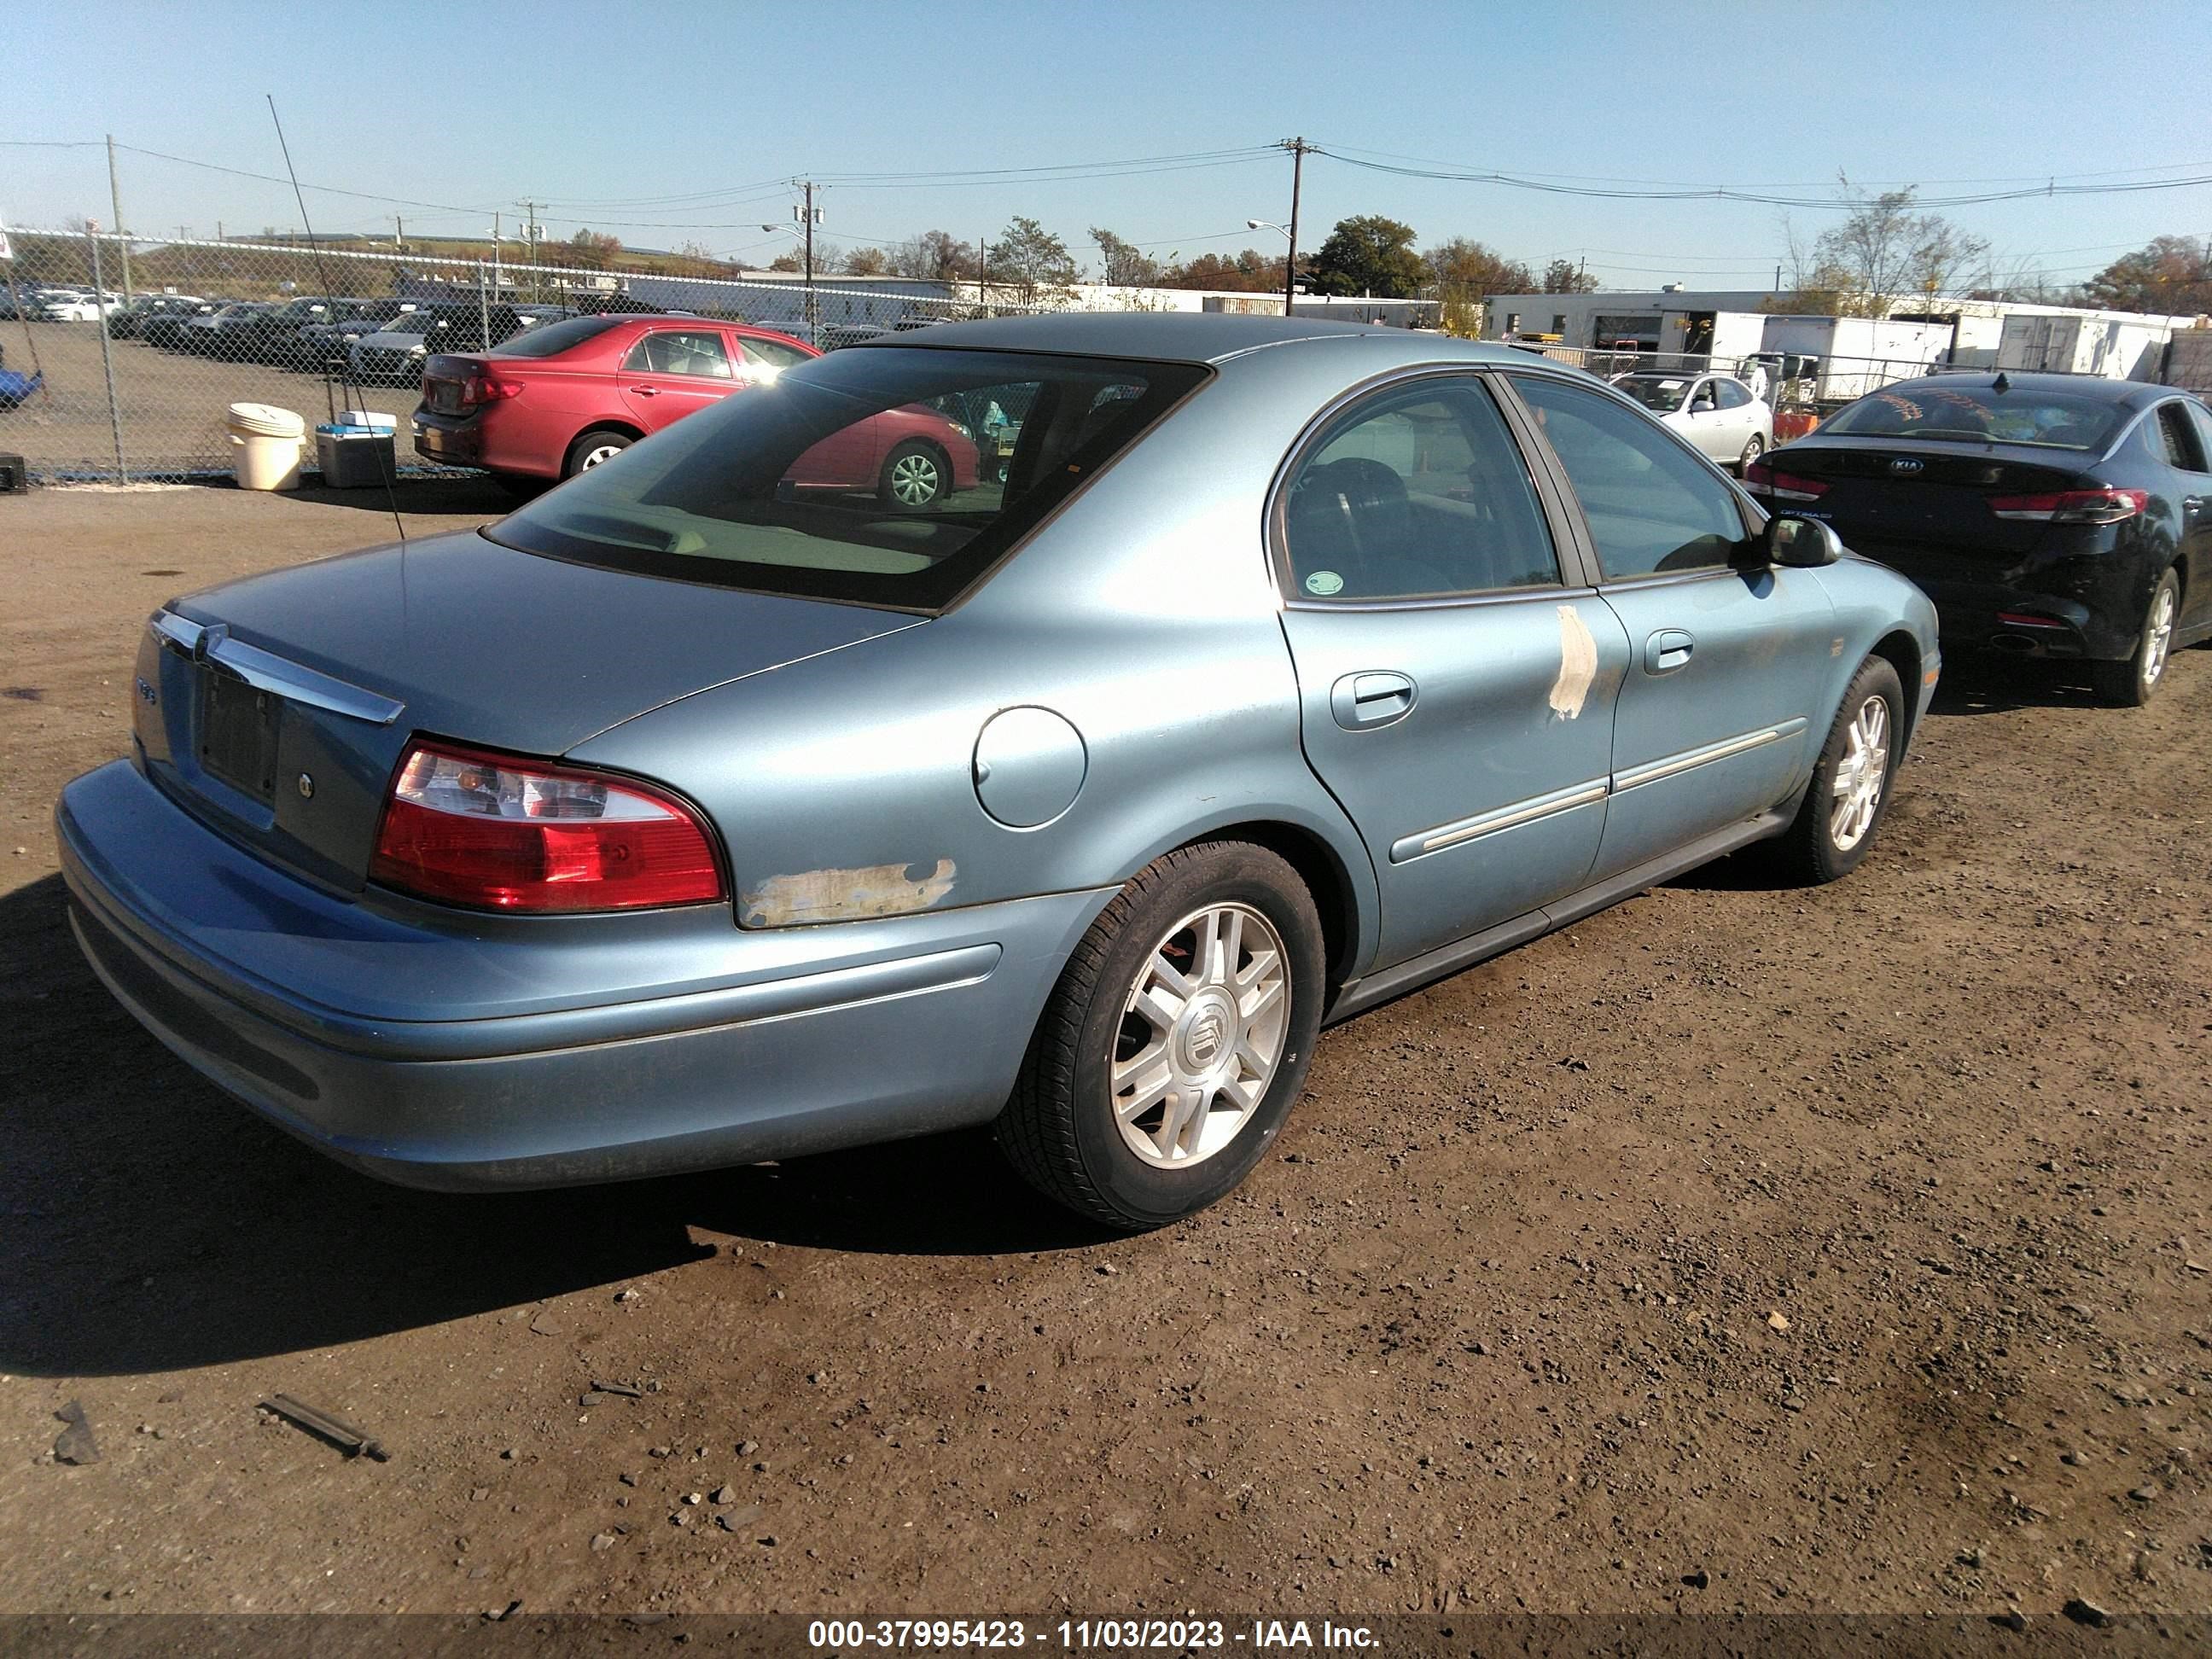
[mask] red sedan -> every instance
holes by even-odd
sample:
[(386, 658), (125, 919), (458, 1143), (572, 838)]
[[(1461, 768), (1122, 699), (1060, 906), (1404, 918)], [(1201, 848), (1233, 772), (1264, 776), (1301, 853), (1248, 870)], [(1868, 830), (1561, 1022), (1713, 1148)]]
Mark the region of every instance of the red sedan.
[[(686, 416), (820, 355), (808, 345), (766, 330), (703, 318), (659, 314), (580, 317), (541, 326), (482, 355), (437, 355), (428, 361), (412, 427), (417, 452), (435, 463), (485, 469), (522, 491), (573, 476)], [(977, 482), (978, 451), (963, 427), (925, 408), (885, 410), (816, 445), (795, 463), (788, 482), (800, 489), (873, 490), (895, 507), (925, 508)]]

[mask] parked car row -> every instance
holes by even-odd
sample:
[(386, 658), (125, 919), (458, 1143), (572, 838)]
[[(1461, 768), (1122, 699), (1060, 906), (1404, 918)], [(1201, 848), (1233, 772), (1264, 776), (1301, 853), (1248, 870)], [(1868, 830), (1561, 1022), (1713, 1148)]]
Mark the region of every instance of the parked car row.
[(427, 358), (441, 349), (483, 349), (545, 322), (575, 314), (565, 306), (312, 295), (278, 301), (208, 300), (192, 295), (143, 295), (107, 313), (106, 326), (116, 338), (137, 338), (161, 349), (235, 362), (253, 362), (311, 374), (335, 373), (353, 383), (417, 385)]

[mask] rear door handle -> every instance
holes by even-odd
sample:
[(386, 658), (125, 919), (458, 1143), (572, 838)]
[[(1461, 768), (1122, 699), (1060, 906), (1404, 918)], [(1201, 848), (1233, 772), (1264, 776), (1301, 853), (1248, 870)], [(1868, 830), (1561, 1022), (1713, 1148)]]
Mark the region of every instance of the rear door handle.
[(1653, 633), (1647, 640), (1644, 661), (1647, 673), (1656, 675), (1670, 673), (1687, 665), (1695, 648), (1692, 635), (1680, 629), (1666, 629)]
[(629, 389), (634, 395), (647, 397), (659, 395), (659, 388), (650, 386), (637, 386)]
[(1331, 712), (1338, 725), (1347, 730), (1370, 729), (1393, 723), (1411, 711), (1415, 699), (1416, 686), (1409, 676), (1393, 671), (1364, 671), (1340, 677), (1331, 689)]

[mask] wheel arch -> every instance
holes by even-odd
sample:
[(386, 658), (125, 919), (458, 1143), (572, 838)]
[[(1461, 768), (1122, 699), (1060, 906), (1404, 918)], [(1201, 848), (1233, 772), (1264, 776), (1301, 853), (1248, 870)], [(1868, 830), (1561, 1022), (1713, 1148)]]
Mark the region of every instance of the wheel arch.
[(1329, 1000), (1352, 975), (1360, 935), (1357, 887), (1338, 853), (1323, 838), (1308, 829), (1278, 819), (1261, 819), (1222, 825), (1182, 844), (1187, 846), (1224, 842), (1242, 842), (1266, 848), (1289, 864), (1311, 893), (1323, 930)]
[(1908, 746), (1912, 738), (1920, 702), (1922, 658), (1919, 645), (1908, 630), (1893, 629), (1875, 642), (1868, 654), (1888, 662), (1897, 673), (1905, 694), (1901, 710), (1904, 743)]
[(643, 430), (632, 418), (592, 419), (579, 426), (564, 446), (562, 453), (563, 460), (582, 438), (592, 432), (605, 430), (622, 433), (633, 442), (641, 441), (646, 435)]

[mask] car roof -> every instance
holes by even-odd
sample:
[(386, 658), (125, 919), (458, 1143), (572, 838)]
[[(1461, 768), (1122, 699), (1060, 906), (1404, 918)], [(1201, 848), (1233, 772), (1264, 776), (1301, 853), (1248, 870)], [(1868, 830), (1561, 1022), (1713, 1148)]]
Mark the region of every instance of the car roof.
[(2142, 407), (2173, 394), (2177, 389), (2153, 383), (2112, 380), (2101, 376), (2003, 370), (1995, 372), (1942, 374), (1896, 383), (1880, 389), (1889, 392), (1903, 388), (1957, 387), (1993, 390), (1998, 379), (2004, 380), (2008, 391), (2069, 393), (2092, 401), (2103, 400), (2130, 409)]
[(1262, 349), (1321, 341), (1364, 341), (1377, 358), (1409, 361), (1441, 357), (1525, 362), (1528, 356), (1509, 348), (1390, 326), (1291, 318), (1187, 312), (1183, 313), (1072, 313), (944, 324), (858, 342), (848, 350), (938, 349), (1027, 350), (1211, 364)]

